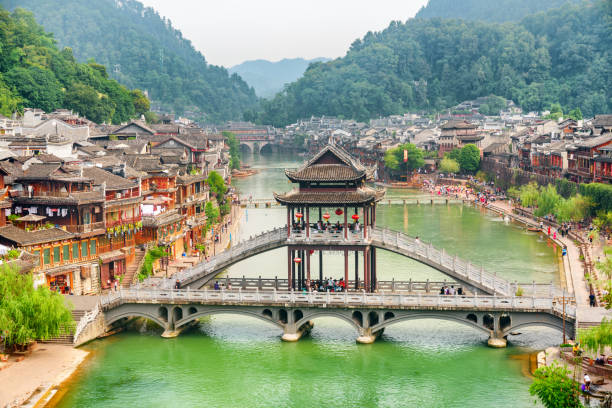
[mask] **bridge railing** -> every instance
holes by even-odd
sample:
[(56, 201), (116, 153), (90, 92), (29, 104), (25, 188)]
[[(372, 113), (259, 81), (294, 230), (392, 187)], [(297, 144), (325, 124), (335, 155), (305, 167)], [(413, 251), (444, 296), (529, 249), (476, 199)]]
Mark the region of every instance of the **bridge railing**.
[[(302, 304), (325, 307), (329, 305), (371, 306), (421, 308), (469, 309), (482, 310), (548, 311), (557, 314), (562, 314), (562, 307), (554, 298), (479, 296), (408, 295), (399, 293), (350, 293), (312, 292), (308, 293), (281, 291), (248, 291), (200, 290), (196, 291), (186, 290), (146, 290), (123, 289), (101, 297), (101, 305), (105, 311), (122, 304), (139, 303), (171, 304), (200, 303), (212, 304), (219, 303), (226, 305), (233, 302), (239, 305), (286, 304)], [(565, 316), (574, 318), (576, 314), (575, 307), (566, 305)]]
[[(389, 248), (394, 247), (400, 252), (426, 259), (432, 264), (453, 272), (454, 277), (466, 283), (488, 289), (492, 293), (508, 296), (515, 294), (520, 286), (523, 291), (523, 295), (539, 297), (563, 297), (563, 292), (552, 284), (524, 284), (512, 283), (494, 274), (485, 271), (483, 267), (477, 267), (459, 257), (450, 255), (443, 250), (434, 247), (431, 243), (426, 243), (396, 231), (378, 228), (370, 228), (368, 232), (368, 239), (374, 243), (378, 242), (383, 247)], [(291, 240), (287, 240), (287, 227), (280, 227), (254, 236), (213, 257), (207, 262), (203, 262), (177, 273), (170, 279), (164, 281), (161, 287), (172, 288), (175, 280), (179, 280), (183, 285), (188, 284), (203, 277), (213, 275), (232, 263), (240, 260), (255, 250), (262, 250), (270, 246), (287, 243), (301, 243), (317, 241), (312, 237), (307, 241), (305, 234), (292, 234)], [(339, 238), (330, 233), (329, 242), (338, 242)]]
[(513, 283), (487, 271), (482, 266), (478, 267), (456, 256), (451, 255), (435, 247), (430, 243), (426, 243), (398, 232), (386, 229), (374, 228), (370, 234), (373, 241), (379, 241), (385, 246), (394, 246), (403, 251), (422, 257), (453, 272), (458, 276), (464, 278), (466, 282), (470, 282), (488, 289), (492, 292), (507, 295), (514, 295), (520, 286), (523, 290), (523, 295), (534, 296), (563, 296), (563, 291), (552, 284), (538, 284), (534, 282), (527, 284)]

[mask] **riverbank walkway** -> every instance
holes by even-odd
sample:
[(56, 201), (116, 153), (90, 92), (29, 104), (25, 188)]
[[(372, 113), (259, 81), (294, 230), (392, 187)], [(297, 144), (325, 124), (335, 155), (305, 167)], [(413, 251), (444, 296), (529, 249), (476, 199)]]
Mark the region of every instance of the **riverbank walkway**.
[[(575, 244), (573, 238), (570, 236), (563, 237), (558, 234), (556, 240), (564, 246), (567, 250), (567, 254), (564, 258), (564, 267), (567, 278), (567, 285), (568, 291), (575, 297), (577, 309), (577, 328), (584, 328), (600, 324), (604, 317), (610, 319), (612, 318), (612, 311), (600, 306), (594, 307), (589, 307), (589, 298), (590, 290), (585, 277), (584, 268), (584, 264), (580, 257), (581, 255), (580, 250)], [(487, 205), (486, 208), (508, 216), (526, 225), (533, 227), (539, 227), (539, 222), (531, 218), (521, 215), (515, 213), (512, 206), (506, 201), (497, 201)], [(592, 250), (588, 246), (588, 250)]]

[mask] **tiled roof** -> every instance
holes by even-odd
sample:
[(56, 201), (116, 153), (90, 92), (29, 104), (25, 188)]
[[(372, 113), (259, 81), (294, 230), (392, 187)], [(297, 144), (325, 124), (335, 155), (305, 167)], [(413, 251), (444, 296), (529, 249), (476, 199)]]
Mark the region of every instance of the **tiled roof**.
[(358, 170), (350, 166), (338, 164), (317, 164), (295, 171), (285, 171), (287, 177), (293, 181), (353, 181), (365, 177), (366, 173), (365, 170)]
[(441, 129), (474, 129), (478, 127), (466, 121), (458, 121), (450, 120), (441, 127)]
[(90, 192), (75, 192), (68, 194), (64, 197), (46, 196), (36, 196), (30, 197), (24, 196), (20, 196), (13, 198), (13, 202), (20, 204), (43, 205), (78, 205), (94, 203), (103, 203), (105, 199), (101, 191), (92, 191)]
[(118, 190), (129, 189), (137, 187), (137, 183), (99, 168), (95, 167), (85, 167), (83, 170), (84, 177), (85, 176), (92, 179), (95, 185), (101, 185), (106, 181), (106, 190)]
[(178, 214), (177, 210), (172, 210), (160, 214), (156, 216), (143, 216), (142, 219), (143, 226), (148, 227), (157, 227), (171, 224), (182, 220), (185, 216)]
[(298, 190), (293, 190), (284, 194), (273, 193), (275, 198), (280, 204), (297, 204), (320, 205), (341, 205), (345, 204), (349, 205), (360, 204), (364, 204), (381, 200), (384, 196), (385, 192), (382, 190), (377, 190), (367, 187), (363, 187), (356, 190), (350, 191), (312, 191), (302, 192)]
[(22, 246), (63, 240), (72, 239), (75, 235), (58, 228), (46, 229), (26, 232), (26, 231), (11, 225), (3, 227), (0, 227), (0, 237)]

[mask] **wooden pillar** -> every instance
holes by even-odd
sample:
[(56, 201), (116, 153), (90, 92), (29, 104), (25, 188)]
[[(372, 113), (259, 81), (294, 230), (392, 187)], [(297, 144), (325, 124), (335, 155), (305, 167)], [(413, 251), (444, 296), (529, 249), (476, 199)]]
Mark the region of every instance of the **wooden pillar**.
[(367, 245), (364, 249), (364, 288), (366, 292), (369, 292), (369, 272), (368, 253), (368, 249)]
[(347, 248), (344, 251), (344, 276), (345, 284), (349, 285), (348, 284), (348, 267), (349, 269), (348, 262), (348, 257), (349, 257)]
[(287, 235), (288, 239), (290, 237), (291, 229), (291, 218), (290, 209), (288, 205), (287, 210)]
[(310, 257), (311, 255), (310, 250), (307, 250), (306, 256), (307, 266), (307, 282), (311, 283), (310, 282), (311, 278), (310, 269)]
[(372, 206), (372, 227), (375, 227), (376, 223), (376, 204), (375, 202)]
[(355, 280), (354, 284), (355, 290), (358, 290), (359, 286), (359, 275), (358, 270), (359, 272), (358, 265), (358, 253), (360, 253), (356, 250), (354, 253), (354, 258)]
[(373, 293), (376, 289), (376, 284), (377, 280), (376, 273), (376, 248), (372, 246), (371, 251), (370, 257), (371, 263), (370, 269), (371, 283), (371, 290)]
[(368, 216), (368, 208), (366, 205), (364, 208), (364, 214), (363, 231), (363, 235), (364, 239), (367, 239), (367, 234)]
[(344, 238), (346, 239), (348, 238), (347, 227), (347, 208), (345, 205), (344, 210)]
[(295, 252), (293, 249), (291, 252), (291, 260), (290, 258), (291, 266), (291, 282), (290, 289), (295, 289), (295, 267), (295, 263), (293, 260), (295, 256)]
[(301, 292), (303, 278), (302, 274), (303, 258), (301, 256), (301, 250), (297, 250), (297, 257), (299, 257), (302, 261), (301, 262), (297, 264), (297, 290)]
[(288, 249), (287, 253), (288, 261), (288, 290), (291, 290), (292, 286), (292, 272), (293, 256), (292, 251), (289, 246)]
[(309, 237), (310, 225), (309, 212), (309, 208), (307, 205), (305, 208), (306, 230), (306, 234), (307, 240)]
[(322, 221), (322, 207), (319, 207), (319, 221)]
[(319, 280), (322, 281), (323, 281), (323, 251), (321, 250), (319, 250)]

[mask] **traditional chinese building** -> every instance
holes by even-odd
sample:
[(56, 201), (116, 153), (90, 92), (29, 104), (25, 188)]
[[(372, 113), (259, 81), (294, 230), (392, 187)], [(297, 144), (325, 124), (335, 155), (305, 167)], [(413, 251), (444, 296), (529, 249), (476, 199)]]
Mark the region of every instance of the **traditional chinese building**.
[[(323, 269), (323, 252), (328, 251), (340, 251), (344, 257), (344, 281), (349, 287), (349, 253), (353, 251), (355, 264), (354, 277), (351, 289), (373, 291), (376, 287), (376, 249), (369, 244), (369, 229), (375, 225), (376, 203), (383, 198), (384, 192), (366, 186), (366, 168), (338, 146), (328, 145), (298, 169), (284, 171), (290, 181), (297, 184), (296, 188), (284, 194), (274, 194), (275, 199), (287, 208), (287, 238), (296, 240), (296, 245), (288, 245), (288, 285), (290, 289), (301, 290), (311, 284), (311, 255), (317, 250), (319, 254), (318, 280), (322, 280), (326, 276)], [(363, 273), (359, 276), (359, 255), (363, 256)], [(338, 271), (330, 271), (330, 277)]]

